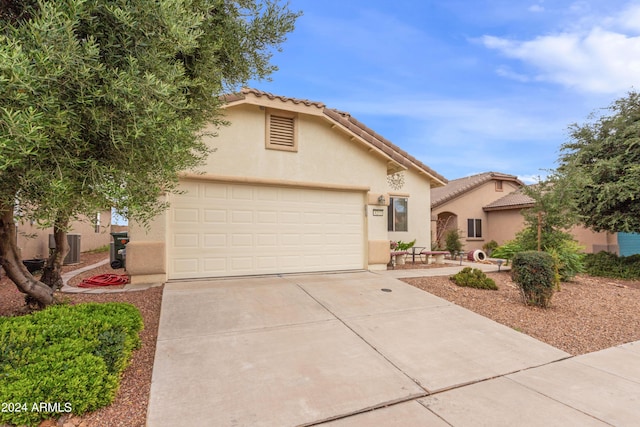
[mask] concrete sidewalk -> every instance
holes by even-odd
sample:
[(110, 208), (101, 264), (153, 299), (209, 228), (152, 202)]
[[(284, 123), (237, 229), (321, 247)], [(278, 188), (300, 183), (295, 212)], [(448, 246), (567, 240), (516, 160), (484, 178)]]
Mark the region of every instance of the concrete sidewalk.
[(465, 261), (461, 263), (458, 261), (451, 261), (447, 260), (444, 266), (433, 268), (422, 268), (400, 269), (377, 271), (375, 273), (398, 279), (424, 277), (447, 276), (453, 275), (466, 267), (476, 268), (486, 273), (491, 272), (506, 271), (510, 271), (510, 266), (501, 265), (499, 268), (497, 264), (488, 264)]
[(385, 273), (358, 272), (354, 273), (268, 277), (172, 283), (165, 286), (148, 413), (148, 426), (289, 426), (304, 425), (355, 426), (600, 425), (636, 425), (640, 415), (640, 343), (636, 343), (574, 358), (559, 350), (404, 283)]

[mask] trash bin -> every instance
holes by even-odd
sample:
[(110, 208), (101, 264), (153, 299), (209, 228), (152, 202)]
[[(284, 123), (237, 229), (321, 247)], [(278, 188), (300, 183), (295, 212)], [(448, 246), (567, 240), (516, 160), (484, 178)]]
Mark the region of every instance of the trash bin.
[(122, 268), (126, 266), (126, 245), (129, 241), (128, 232), (116, 232), (110, 233), (112, 236), (114, 241), (113, 244), (113, 249), (111, 252), (111, 260), (110, 264), (113, 269), (117, 269)]

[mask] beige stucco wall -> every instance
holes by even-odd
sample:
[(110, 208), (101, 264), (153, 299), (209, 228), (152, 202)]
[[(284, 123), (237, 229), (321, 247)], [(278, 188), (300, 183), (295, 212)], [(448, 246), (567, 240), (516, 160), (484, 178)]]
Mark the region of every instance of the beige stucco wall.
[[(217, 133), (217, 137), (205, 136), (205, 142), (215, 151), (210, 154), (207, 163), (198, 170), (202, 179), (226, 181), (235, 180), (257, 184), (284, 185), (294, 184), (312, 188), (319, 184), (328, 188), (355, 188), (366, 193), (367, 202), (363, 209), (366, 214), (363, 235), (365, 253), (364, 268), (384, 268), (388, 260), (388, 242), (390, 238), (409, 240), (416, 238), (421, 246), (429, 247), (430, 241), (430, 193), (429, 180), (413, 171), (405, 172), (405, 187), (399, 192), (410, 193), (409, 210), (409, 233), (394, 233), (393, 238), (387, 231), (387, 209), (389, 188), (387, 181), (387, 159), (342, 130), (324, 116), (311, 109), (311, 115), (299, 113), (298, 118), (298, 152), (265, 149), (266, 110), (259, 105), (243, 104), (226, 109), (226, 118), (231, 125), (220, 129), (206, 129), (210, 133)], [(153, 246), (156, 250), (158, 242), (163, 242), (169, 231), (167, 217), (163, 214), (156, 218), (148, 230), (130, 223), (130, 242), (127, 249), (127, 265), (132, 258), (135, 262), (153, 263), (154, 269), (147, 268), (131, 280), (137, 283), (159, 280), (166, 269), (166, 259), (161, 263), (148, 258), (146, 248)], [(385, 203), (378, 202), (379, 196), (385, 196)], [(131, 269), (134, 273), (138, 267), (132, 265)], [(190, 175), (192, 179), (198, 176)]]
[(408, 197), (408, 231), (404, 232), (389, 232), (388, 236), (391, 240), (407, 242), (416, 239), (415, 246), (430, 249), (431, 243), (431, 209), (430, 184), (415, 171), (409, 170), (404, 172), (404, 183), (403, 187), (397, 190), (391, 188), (387, 182), (387, 190), (390, 196)]
[[(514, 183), (507, 181), (503, 181), (503, 187), (502, 191), (496, 191), (495, 181), (492, 180), (481, 185), (476, 188), (462, 194), (462, 196), (452, 200), (432, 210), (432, 216), (436, 219), (438, 214), (445, 212), (454, 212), (457, 216), (457, 223), (463, 245), (463, 250), (470, 251), (478, 249), (482, 249), (483, 245), (493, 239), (497, 240), (492, 234), (487, 214), (482, 208), (494, 201), (520, 188)], [(482, 219), (482, 238), (467, 238), (467, 219)]]
[[(500, 245), (510, 240), (514, 239), (516, 234), (524, 228), (524, 218), (519, 209), (509, 209), (488, 212), (488, 237), (496, 241)], [(595, 232), (584, 227), (580, 226), (576, 226), (569, 230), (569, 231), (584, 249), (588, 253), (596, 253), (602, 250), (610, 251), (615, 253), (618, 251), (616, 234), (604, 232)]]
[(265, 110), (255, 105), (239, 105), (227, 110), (226, 119), (231, 122), (231, 126), (220, 129), (216, 138), (206, 137), (206, 143), (217, 151), (211, 154), (205, 167), (199, 168), (202, 172), (219, 175), (245, 177), (249, 175), (253, 177), (294, 181), (299, 182), (330, 183), (340, 185), (366, 185), (374, 192), (383, 192), (386, 188), (386, 163), (381, 157), (377, 160), (359, 143), (351, 140), (349, 135), (331, 128), (331, 124), (325, 118), (298, 114), (298, 152), (293, 152), (265, 149), (265, 139), (266, 125)]
[(585, 247), (585, 252), (590, 253), (596, 253), (604, 250), (609, 252), (618, 253), (619, 251), (616, 234), (615, 233), (601, 232), (596, 232), (580, 226), (575, 226), (570, 231), (579, 244)]
[(487, 233), (489, 240), (495, 240), (500, 245), (514, 239), (517, 232), (521, 231), (524, 227), (524, 218), (521, 213), (521, 209), (511, 209), (507, 210), (503, 210), (487, 212)]
[[(54, 233), (52, 228), (43, 229), (28, 221), (18, 222), (18, 247), (21, 249), (22, 259), (43, 258), (48, 257), (49, 251), (49, 235)], [(111, 240), (110, 232), (111, 220), (111, 214), (110, 209), (100, 213), (100, 229), (97, 233), (95, 227), (87, 217), (72, 223), (69, 234), (81, 234), (81, 253), (102, 247), (109, 244)]]

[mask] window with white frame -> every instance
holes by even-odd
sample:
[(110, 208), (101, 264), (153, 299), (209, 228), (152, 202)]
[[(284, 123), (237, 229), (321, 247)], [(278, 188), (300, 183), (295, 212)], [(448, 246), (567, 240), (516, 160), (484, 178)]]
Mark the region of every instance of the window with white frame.
[(408, 197), (390, 197), (390, 202), (388, 208), (388, 231), (408, 231)]
[(470, 238), (481, 238), (482, 236), (482, 220), (480, 219), (468, 219), (467, 222), (468, 226), (467, 227), (467, 237)]

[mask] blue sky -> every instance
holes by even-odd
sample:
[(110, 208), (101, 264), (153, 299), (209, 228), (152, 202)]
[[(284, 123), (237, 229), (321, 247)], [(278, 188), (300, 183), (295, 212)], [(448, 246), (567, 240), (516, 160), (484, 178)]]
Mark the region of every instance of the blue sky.
[(491, 0), (394, 0), (290, 0), (291, 9), (304, 11), (280, 52), (274, 54), (273, 61), (279, 68), (270, 81), (251, 82), (253, 87), (280, 95), (321, 101), (329, 107), (346, 111), (450, 180), (489, 170), (517, 175), (527, 182), (555, 167), (560, 145), (568, 140), (567, 128), (572, 123), (585, 123), (590, 113), (607, 106), (633, 88), (640, 88), (640, 1), (606, 0), (597, 1)]

